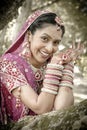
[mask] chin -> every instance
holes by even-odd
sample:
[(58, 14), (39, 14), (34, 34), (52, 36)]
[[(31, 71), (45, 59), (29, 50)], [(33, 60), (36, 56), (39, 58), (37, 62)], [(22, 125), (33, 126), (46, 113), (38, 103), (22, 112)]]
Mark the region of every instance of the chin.
[(50, 60), (48, 58), (38, 57), (37, 59), (37, 63), (40, 65), (44, 64), (47, 60), (48, 61)]
[(46, 62), (47, 61), (40, 61), (37, 63), (42, 64)]
[(38, 60), (39, 65), (41, 65), (45, 63), (47, 61), (45, 60), (42, 61), (41, 59), (39, 62)]

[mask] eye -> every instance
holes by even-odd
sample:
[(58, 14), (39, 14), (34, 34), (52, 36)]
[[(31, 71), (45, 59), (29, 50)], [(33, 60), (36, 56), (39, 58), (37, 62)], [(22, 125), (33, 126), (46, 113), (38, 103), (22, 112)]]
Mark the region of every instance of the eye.
[(41, 39), (43, 42), (47, 42), (48, 40), (49, 39), (45, 36), (41, 37)]
[(54, 45), (57, 46), (59, 45), (59, 41), (54, 41)]

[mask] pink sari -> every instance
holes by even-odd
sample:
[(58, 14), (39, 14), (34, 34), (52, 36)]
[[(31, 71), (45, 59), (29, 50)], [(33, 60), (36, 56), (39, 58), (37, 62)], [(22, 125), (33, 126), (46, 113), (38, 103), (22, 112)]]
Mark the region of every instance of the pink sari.
[(20, 32), (10, 48), (3, 54), (0, 60), (0, 101), (1, 99), (0, 108), (0, 123), (7, 123), (13, 121), (17, 121), (21, 118), (27, 115), (35, 115), (35, 113), (33, 112), (22, 103), (21, 102), (21, 106), (18, 108), (16, 108), (16, 98), (12, 95), (11, 91), (15, 88), (21, 86), (27, 85), (27, 84), (31, 85), (34, 90), (36, 91), (37, 89), (37, 83), (36, 83), (34, 75), (32, 70), (28, 63), (22, 58), (19, 54), (21, 50), (22, 48), (23, 50), (23, 44), (22, 46), (25, 36), (25, 34), (30, 25), (41, 15), (45, 13), (47, 13), (50, 11), (36, 11), (35, 13), (28, 17), (28, 18)]

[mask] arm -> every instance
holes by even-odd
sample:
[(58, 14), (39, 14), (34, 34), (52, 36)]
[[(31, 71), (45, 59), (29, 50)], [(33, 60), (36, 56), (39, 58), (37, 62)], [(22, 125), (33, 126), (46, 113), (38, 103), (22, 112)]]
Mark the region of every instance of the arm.
[[(44, 113), (52, 110), (53, 108), (55, 98), (58, 90), (59, 78), (61, 77), (62, 73), (63, 66), (60, 65), (48, 64), (46, 70), (45, 77), (43, 81), (43, 86), (41, 90), (41, 92), (38, 96), (37, 94), (32, 88), (32, 87), (28, 85), (24, 86), (21, 86), (20, 97), (23, 103), (33, 111), (38, 114)], [(16, 96), (18, 93), (18, 89), (17, 89), (13, 91), (13, 94)]]
[(74, 67), (74, 65), (71, 63), (69, 63), (65, 65), (63, 71), (63, 73), (59, 86), (58, 96), (57, 94), (54, 105), (54, 109), (57, 110), (65, 108), (70, 106), (73, 105), (74, 101), (73, 90), (73, 78), (74, 74), (73, 76), (74, 69), (73, 71)]
[[(54, 109), (57, 110), (66, 108), (74, 104), (73, 88), (73, 79), (74, 67), (72, 63), (69, 63), (64, 66), (63, 75), (60, 82), (58, 94), (56, 97), (54, 105)], [(81, 50), (82, 52), (84, 48), (83, 47), (85, 46), (80, 46), (80, 45), (79, 43), (76, 49), (75, 45), (72, 46), (74, 47), (66, 52), (67, 56), (68, 54), (68, 59), (66, 56), (66, 59), (72, 61), (77, 59), (80, 54), (81, 52), (82, 54)]]
[(68, 107), (74, 104), (74, 100), (73, 91), (72, 89), (66, 86), (64, 87), (60, 87), (58, 92), (58, 96), (57, 94), (54, 105), (54, 110), (60, 110)]
[(38, 114), (40, 114), (51, 111), (54, 103), (55, 97), (55, 95), (49, 93), (43, 92), (41, 92), (38, 96), (37, 93), (30, 87), (32, 86), (22, 86), (21, 89), (21, 94), (20, 92), (21, 96), (21, 99), (23, 103), (27, 106), (33, 111)]
[[(52, 110), (53, 108), (55, 98), (58, 90), (59, 78), (61, 77), (62, 73), (63, 66), (60, 65), (48, 64), (46, 70), (45, 77), (43, 81), (43, 86), (41, 90), (41, 92), (38, 96), (37, 94), (32, 88), (32, 87), (28, 85), (24, 86), (21, 86), (20, 97), (23, 103), (33, 111), (38, 114), (44, 113)], [(16, 97), (19, 93), (18, 92), (18, 89), (17, 89), (12, 92)], [(56, 73), (57, 71), (58, 69), (58, 73)]]
[(16, 89), (12, 91), (12, 93), (17, 99), (17, 101), (19, 96), (19, 101), (18, 101), (19, 103), (21, 99), (21, 103), (22, 102), (29, 108), (37, 114), (40, 114), (48, 112), (52, 110), (55, 98), (55, 96), (56, 95), (45, 92), (42, 92), (38, 95), (32, 88), (31, 86), (21, 86), (20, 88), (20, 92), (18, 87), (17, 89), (16, 87)]
[(38, 95), (32, 88), (31, 86), (21, 86), (17, 88), (15, 88), (12, 92), (12, 93), (16, 98), (16, 102), (17, 106), (15, 107), (20, 107), (20, 102), (24, 103), (25, 105), (37, 114), (40, 114), (48, 112), (52, 110), (55, 98), (55, 96), (56, 95), (45, 92), (42, 92)]
[[(0, 73), (2, 78), (2, 82), (8, 91), (8, 92), (12, 94), (17, 98), (18, 98), (19, 96), (19, 100), (21, 97), (21, 101), (33, 111), (38, 114), (44, 113), (50, 111), (52, 109), (54, 100), (55, 100), (55, 94), (53, 94), (45, 92), (41, 92), (41, 93), (39, 96), (32, 88), (32, 86), (29, 86), (25, 77), (21, 72), (20, 70), (15, 63), (10, 61), (6, 59), (4, 61), (3, 59), (0, 65)], [(18, 99), (16, 99), (17, 102), (15, 103), (19, 102)]]
[[(59, 92), (58, 94), (57, 97), (54, 94), (51, 94), (44, 91), (41, 92), (40, 95), (37, 95), (31, 87), (31, 86), (23, 86), (21, 87), (21, 99), (22, 101), (26, 106), (28, 106), (29, 108), (32, 109), (34, 112), (38, 114), (45, 113), (45, 112), (51, 111), (53, 107), (53, 105), (55, 106), (55, 110), (57, 106), (60, 106), (59, 104), (61, 103), (59, 103), (61, 100), (60, 100), (61, 98), (64, 97), (62, 104), (61, 104), (61, 107), (63, 105), (63, 107), (65, 107), (65, 105), (64, 104), (66, 104), (66, 106), (69, 105), (73, 102), (73, 93), (72, 93), (72, 89), (71, 88), (66, 88), (66, 87), (64, 87), (63, 88), (62, 87), (59, 89)], [(62, 59), (61, 58), (60, 59), (56, 57), (52, 58), (52, 60), (51, 60), (51, 64), (54, 64), (55, 65), (56, 63), (55, 61), (57, 61), (57, 65), (59, 60)], [(70, 96), (71, 95), (71, 97), (69, 102), (67, 102), (67, 100)], [(45, 89), (47, 89), (47, 87), (45, 83), (45, 87), (46, 87)], [(51, 79), (53, 75), (51, 74)], [(54, 59), (58, 59), (58, 61)], [(54, 86), (52, 87), (52, 90)], [(69, 91), (69, 94), (68, 94), (68, 91)], [(56, 97), (56, 100), (55, 100), (55, 97)], [(70, 61), (70, 59), (68, 61)], [(52, 84), (50, 83), (50, 85)], [(66, 102), (68, 103), (66, 104)], [(56, 104), (56, 105), (54, 105), (54, 104)], [(55, 103), (54, 102), (55, 101)], [(58, 102), (56, 103), (56, 102)], [(51, 66), (52, 67), (52, 66)], [(54, 68), (55, 69), (55, 68)], [(57, 75), (58, 76), (58, 75)], [(28, 98), (29, 97), (29, 98)]]

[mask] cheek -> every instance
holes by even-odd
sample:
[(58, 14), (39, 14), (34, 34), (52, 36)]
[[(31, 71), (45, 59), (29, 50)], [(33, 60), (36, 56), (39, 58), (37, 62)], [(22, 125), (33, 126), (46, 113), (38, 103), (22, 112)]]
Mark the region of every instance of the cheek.
[(54, 48), (54, 53), (58, 51), (58, 49), (59, 51), (58, 46)]
[(40, 47), (39, 48), (38, 43), (35, 44), (37, 45), (32, 45), (31, 48), (31, 52), (35, 54), (39, 49)]

